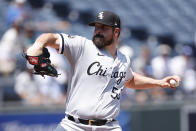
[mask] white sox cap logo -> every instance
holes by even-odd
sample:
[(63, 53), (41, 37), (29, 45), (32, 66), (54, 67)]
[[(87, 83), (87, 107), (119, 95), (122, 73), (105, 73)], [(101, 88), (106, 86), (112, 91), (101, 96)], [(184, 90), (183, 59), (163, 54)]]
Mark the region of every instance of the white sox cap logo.
[(100, 12), (98, 15), (99, 20), (100, 19), (103, 19), (104, 16), (103, 15), (104, 12)]

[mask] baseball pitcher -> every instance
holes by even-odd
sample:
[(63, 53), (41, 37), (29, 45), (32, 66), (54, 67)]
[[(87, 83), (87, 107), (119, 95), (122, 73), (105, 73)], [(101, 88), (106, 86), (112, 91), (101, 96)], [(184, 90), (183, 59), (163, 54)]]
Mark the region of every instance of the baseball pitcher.
[(132, 71), (130, 64), (130, 58), (117, 50), (118, 39), (120, 34), (120, 20), (119, 16), (112, 12), (108, 11), (104, 11), (97, 14), (96, 20), (88, 25), (94, 26), (94, 32), (92, 40), (88, 40), (87, 38), (80, 36), (72, 36), (67, 34), (61, 33), (60, 34), (48, 33), (43, 34), (38, 37), (35, 42), (26, 52), (26, 57), (30, 64), (34, 65), (35, 72), (36, 74), (53, 76), (57, 77), (58, 73), (55, 68), (51, 65), (50, 54), (45, 47), (49, 46), (54, 48), (61, 54), (67, 57), (71, 66), (71, 72), (66, 100), (65, 118), (61, 121), (55, 131), (120, 131), (122, 130), (116, 118), (120, 109), (120, 102), (121, 92), (124, 87), (138, 89), (143, 89), (160, 87), (165, 88), (176, 88), (178, 84), (173, 85), (168, 82), (171, 80), (175, 80), (177, 84), (181, 79), (177, 76), (169, 76), (163, 79), (159, 80), (140, 75)]

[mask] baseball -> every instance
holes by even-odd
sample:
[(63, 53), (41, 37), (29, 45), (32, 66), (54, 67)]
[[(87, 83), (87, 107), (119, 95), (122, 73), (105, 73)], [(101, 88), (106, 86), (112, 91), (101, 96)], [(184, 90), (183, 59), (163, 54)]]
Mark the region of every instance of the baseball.
[(168, 82), (170, 83), (172, 87), (177, 87), (178, 85), (177, 81), (176, 81), (172, 79)]

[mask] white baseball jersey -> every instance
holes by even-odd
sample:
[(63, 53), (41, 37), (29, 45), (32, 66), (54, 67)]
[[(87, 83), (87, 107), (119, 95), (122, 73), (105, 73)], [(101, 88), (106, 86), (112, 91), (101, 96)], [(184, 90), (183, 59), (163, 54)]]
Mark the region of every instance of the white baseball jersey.
[(133, 75), (130, 65), (130, 59), (121, 53), (122, 52), (117, 51), (117, 55), (115, 59), (104, 49), (99, 49), (94, 45), (93, 41), (80, 36), (72, 36), (65, 34), (59, 34), (60, 42), (60, 46), (59, 53), (63, 53), (68, 59), (71, 65), (71, 71), (68, 90), (66, 100), (66, 108), (65, 113), (83, 119), (115, 119), (119, 112), (120, 108), (120, 94), (124, 86), (125, 80), (132, 79)]

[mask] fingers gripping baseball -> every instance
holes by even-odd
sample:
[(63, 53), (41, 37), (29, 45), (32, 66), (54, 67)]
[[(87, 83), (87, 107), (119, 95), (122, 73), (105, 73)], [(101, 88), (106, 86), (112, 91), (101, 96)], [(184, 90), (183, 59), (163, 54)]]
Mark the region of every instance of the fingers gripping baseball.
[(181, 80), (179, 76), (169, 76), (167, 77), (162, 80), (163, 82), (161, 86), (161, 87), (166, 88), (177, 88), (179, 85)]

